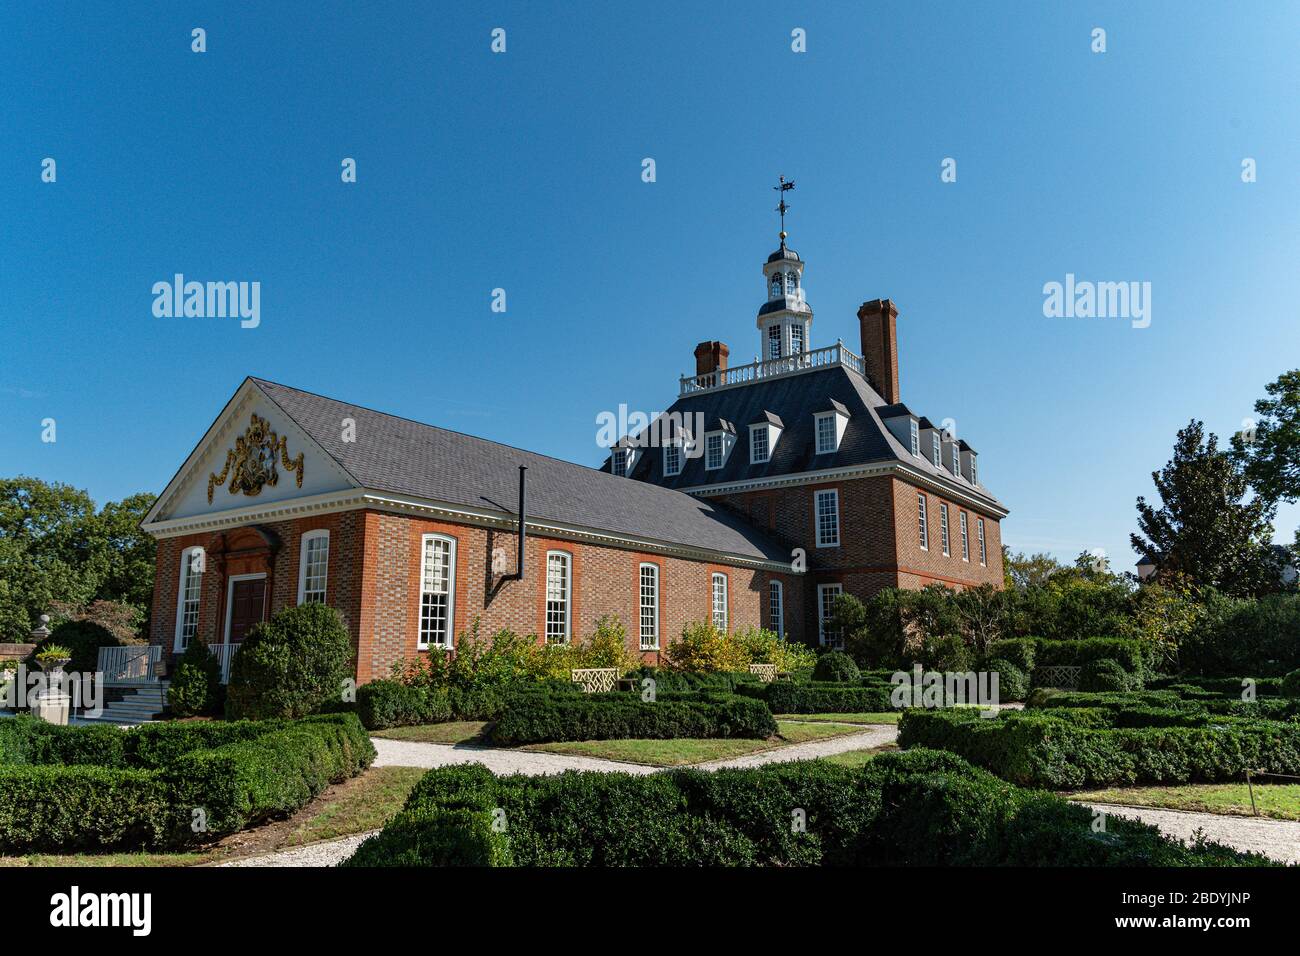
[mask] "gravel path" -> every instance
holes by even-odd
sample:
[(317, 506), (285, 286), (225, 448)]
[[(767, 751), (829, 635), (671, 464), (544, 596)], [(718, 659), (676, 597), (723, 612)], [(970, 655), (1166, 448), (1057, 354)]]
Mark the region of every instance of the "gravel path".
[(460, 744), (452, 745), (371, 738), (378, 753), (374, 766), (396, 765), (431, 768), (464, 763), (480, 763), (498, 775), (517, 773), (532, 775), (558, 774), (568, 769), (647, 774), (655, 772), (659, 768), (583, 756), (512, 750)]
[(1227, 845), (1239, 850), (1257, 852), (1283, 863), (1300, 864), (1300, 822), (1241, 816), (1140, 807), (1090, 803), (1085, 804), (1110, 814), (1136, 819), (1156, 826), (1167, 835), (1189, 840), (1197, 829), (1203, 830), (1207, 839)]
[(897, 737), (897, 727), (892, 725), (863, 725), (871, 728), (858, 733), (782, 747), (777, 749), (727, 759), (708, 761), (693, 765), (696, 769), (711, 770), (726, 768), (741, 768), (754, 767), (774, 763), (813, 759), (846, 752), (873, 748), (894, 742)]
[(260, 856), (231, 860), (216, 865), (223, 867), (328, 867), (335, 866), (349, 857), (363, 841), (377, 832), (377, 830), (329, 841), (324, 841)]

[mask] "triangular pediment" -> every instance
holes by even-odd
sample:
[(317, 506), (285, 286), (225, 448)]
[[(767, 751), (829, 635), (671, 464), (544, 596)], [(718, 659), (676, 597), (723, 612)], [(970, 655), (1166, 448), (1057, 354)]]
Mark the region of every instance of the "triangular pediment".
[(272, 400), (250, 378), (243, 383), (165, 489), (145, 521), (145, 525), (280, 503), (300, 498), (313, 498), (359, 487), (356, 481)]

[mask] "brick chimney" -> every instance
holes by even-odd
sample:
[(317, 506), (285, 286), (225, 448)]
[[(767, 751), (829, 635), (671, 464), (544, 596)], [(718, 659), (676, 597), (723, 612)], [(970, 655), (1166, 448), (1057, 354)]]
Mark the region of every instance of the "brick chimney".
[(728, 366), (729, 349), (722, 341), (706, 341), (698, 344), (694, 352), (696, 360), (696, 375), (704, 375), (716, 371), (725, 371)]
[(897, 309), (890, 299), (878, 299), (864, 303), (857, 312), (860, 323), (862, 354), (868, 379), (876, 390), (887, 403), (892, 404), (900, 401), (896, 328)]

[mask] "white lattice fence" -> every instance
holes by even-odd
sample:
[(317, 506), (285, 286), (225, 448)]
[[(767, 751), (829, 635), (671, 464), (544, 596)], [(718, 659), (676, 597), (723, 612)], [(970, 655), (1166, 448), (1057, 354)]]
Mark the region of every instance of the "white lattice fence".
[(571, 680), (580, 685), (585, 693), (609, 692), (613, 690), (620, 674), (617, 668), (583, 668), (571, 670)]
[(769, 683), (774, 681), (776, 676), (776, 664), (760, 664), (756, 663), (749, 665), (749, 672), (758, 676), (759, 681), (763, 683)]
[(1082, 668), (1078, 666), (1063, 665), (1037, 666), (1033, 674), (1034, 685), (1040, 687), (1049, 687), (1070, 690), (1078, 689)]

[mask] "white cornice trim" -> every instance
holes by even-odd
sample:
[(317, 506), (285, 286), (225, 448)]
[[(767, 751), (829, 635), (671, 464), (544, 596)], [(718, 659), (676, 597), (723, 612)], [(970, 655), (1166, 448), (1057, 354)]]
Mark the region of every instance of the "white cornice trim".
[[(396, 513), (437, 517), (453, 523), (517, 530), (517, 518), (507, 513), (368, 489), (350, 490), (157, 522), (142, 524), (143, 530), (159, 539), (204, 532), (215, 532), (252, 523), (349, 510), (372, 509)], [(795, 573), (790, 563), (758, 559), (734, 553), (697, 548), (651, 538), (627, 535), (559, 522), (530, 518), (527, 523), (529, 533), (693, 560), (784, 573)]]
[(976, 496), (950, 482), (941, 481), (902, 462), (877, 462), (847, 466), (711, 485), (698, 485), (678, 489), (684, 492), (699, 497), (710, 497), (741, 492), (808, 485), (834, 480), (886, 476), (897, 476), (913, 484), (923, 486), (954, 501), (959, 501), (1000, 520), (1009, 513), (1007, 509)]

